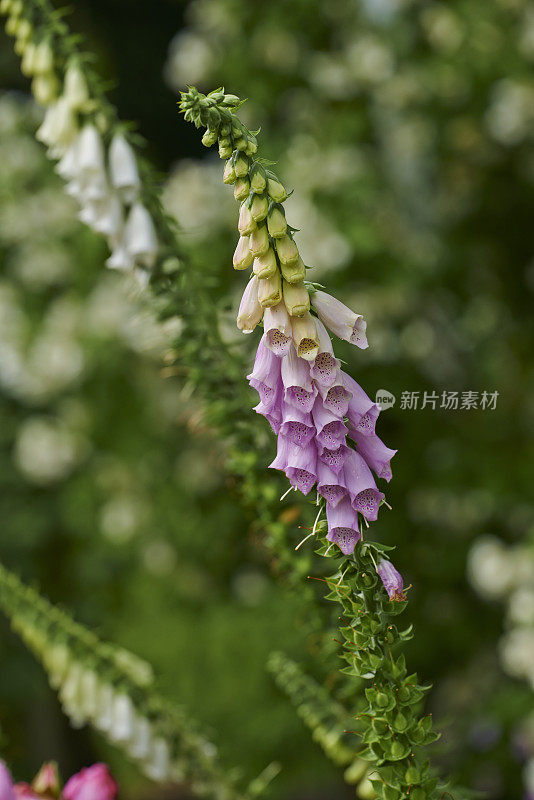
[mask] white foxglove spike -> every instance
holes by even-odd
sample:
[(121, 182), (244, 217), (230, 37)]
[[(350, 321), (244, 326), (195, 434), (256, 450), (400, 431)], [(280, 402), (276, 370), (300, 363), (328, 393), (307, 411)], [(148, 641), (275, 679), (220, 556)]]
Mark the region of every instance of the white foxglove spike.
[(158, 248), (158, 243), (155, 228), (151, 216), (145, 206), (138, 202), (131, 207), (126, 224), (124, 237), (126, 249), (130, 256), (145, 266), (150, 267), (154, 265), (156, 259)]
[(112, 185), (116, 188), (125, 202), (131, 203), (135, 200), (139, 193), (140, 181), (135, 154), (132, 148), (122, 134), (116, 134), (112, 140), (109, 151), (109, 166), (111, 181)]
[(115, 696), (113, 704), (112, 716), (113, 720), (112, 725), (109, 731), (109, 735), (112, 740), (118, 742), (128, 741), (132, 737), (134, 730), (134, 723), (135, 711), (131, 700), (129, 696), (125, 694), (119, 694)]
[(168, 779), (169, 774), (170, 760), (169, 747), (167, 743), (163, 738), (159, 737), (153, 741), (149, 756), (144, 765), (144, 771), (147, 776), (153, 780), (159, 782), (163, 782)]

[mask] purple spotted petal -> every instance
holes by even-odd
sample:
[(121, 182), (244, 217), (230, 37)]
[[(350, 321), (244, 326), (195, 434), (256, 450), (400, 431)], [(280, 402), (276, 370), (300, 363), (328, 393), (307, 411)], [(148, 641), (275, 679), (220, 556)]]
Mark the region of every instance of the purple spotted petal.
[(284, 471), (292, 485), (306, 495), (311, 489), (316, 481), (317, 461), (317, 455), (316, 448), (313, 442), (303, 447), (297, 445), (279, 433), (277, 455), (269, 467)]
[(316, 439), (319, 446), (335, 449), (345, 442), (345, 438), (348, 430), (344, 423), (332, 412), (325, 407), (321, 397), (317, 397), (312, 412), (313, 420), (317, 433)]
[(342, 479), (322, 461), (318, 459), (317, 468), (317, 491), (327, 502), (330, 506), (335, 507), (343, 497), (347, 496), (347, 490), (342, 483)]
[(384, 494), (378, 491), (370, 469), (363, 457), (358, 453), (351, 449), (343, 468), (343, 474), (340, 479), (344, 484), (349, 492), (353, 508), (361, 513), (370, 521), (376, 520), (380, 503), (384, 498)]
[(314, 427), (311, 414), (304, 412), (288, 403), (284, 402), (282, 405), (282, 423), (279, 431), (292, 442), (301, 447), (307, 445), (311, 441), (315, 434), (315, 427)]
[(318, 448), (320, 461), (324, 463), (338, 476), (343, 467), (345, 462), (351, 451), (344, 443), (336, 449)]
[(329, 388), (319, 386), (319, 392), (323, 401), (324, 407), (339, 418), (343, 418), (347, 414), (351, 393), (343, 384), (340, 373), (336, 379), (335, 383)]
[(355, 546), (360, 537), (357, 512), (352, 507), (348, 498), (346, 497), (339, 501), (335, 507), (327, 505), (326, 511), (327, 511), (328, 530), (327, 539), (332, 542), (336, 543), (345, 555), (349, 555), (353, 553)]
[(365, 392), (353, 378), (344, 372), (340, 372), (344, 386), (352, 395), (349, 402), (346, 414), (352, 427), (364, 434), (369, 434), (374, 433), (376, 421), (380, 412), (380, 408), (371, 400)]
[(340, 362), (334, 355), (330, 337), (323, 323), (317, 317), (315, 320), (319, 341), (319, 352), (311, 366), (311, 375), (319, 385), (328, 388), (335, 382), (339, 372)]
[(389, 481), (392, 476), (390, 462), (397, 451), (387, 447), (376, 434), (365, 435), (357, 431), (350, 431), (349, 435), (355, 443), (358, 451), (363, 457), (369, 466), (375, 473), (379, 477)]
[(290, 350), (281, 360), (281, 374), (284, 387), (284, 399), (288, 404), (292, 405), (302, 411), (307, 413), (311, 412), (317, 393), (317, 388), (314, 384), (310, 375), (310, 370), (309, 363), (305, 360), (297, 356), (295, 349), (292, 346)]
[(261, 401), (265, 407), (270, 408), (275, 401), (281, 372), (281, 365), (280, 360), (265, 344), (265, 337), (263, 336), (259, 343), (256, 355), (253, 372), (247, 376), (250, 384), (258, 393)]

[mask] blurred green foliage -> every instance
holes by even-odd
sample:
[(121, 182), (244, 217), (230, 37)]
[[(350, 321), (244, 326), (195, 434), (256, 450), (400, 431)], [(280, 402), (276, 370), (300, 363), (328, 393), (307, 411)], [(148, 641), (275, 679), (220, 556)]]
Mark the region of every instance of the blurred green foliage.
[[(397, 545), (396, 562), (412, 585), (408, 612), (417, 629), (408, 653), (410, 667), (435, 684), (430, 709), (448, 727), (437, 758), (466, 784), (499, 799), (521, 797), (521, 770), (516, 739), (518, 722), (532, 705), (529, 687), (504, 676), (495, 647), (504, 625), (499, 607), (479, 600), (465, 579), (466, 556), (476, 536), (490, 532), (513, 544), (532, 534), (534, 513), (529, 494), (534, 464), (529, 436), (534, 418), (532, 348), (534, 165), (534, 5), (526, 0), (424, 2), (381, 0), (252, 4), (242, 0), (194, 0), (186, 4), (156, 3), (150, 13), (150, 38), (146, 40), (146, 5), (77, 3), (75, 23), (90, 36), (110, 77), (121, 77), (114, 96), (122, 115), (139, 119), (159, 164), (180, 159), (166, 188), (167, 207), (178, 216), (192, 260), (229, 298), (218, 324), (230, 340), (240, 283), (231, 270), (236, 214), (231, 192), (221, 184), (219, 161), (199, 152), (196, 140), (169, 110), (174, 97), (159, 81), (163, 43), (183, 24), (170, 48), (164, 76), (174, 91), (192, 82), (204, 90), (220, 85), (249, 99), (242, 113), (251, 130), (261, 125), (263, 155), (279, 162), (277, 170), (296, 191), (288, 204), (288, 220), (301, 230), (297, 240), (315, 278), (367, 317), (371, 347), (362, 355), (340, 348), (349, 370), (371, 395), (387, 388), (398, 400), (381, 418), (380, 435), (399, 450), (387, 496), (394, 510), (375, 527), (374, 535)], [(262, 551), (250, 546), (248, 522), (225, 483), (218, 446), (179, 378), (159, 374), (166, 336), (155, 331), (140, 299), (132, 300), (116, 277), (103, 274), (101, 244), (81, 227), (31, 134), (34, 111), (3, 100), (0, 233), (2, 252), (0, 381), (3, 395), (1, 408), (2, 558), (91, 625), (154, 663), (165, 691), (192, 707), (200, 721), (213, 725), (227, 760), (260, 768), (273, 757), (285, 765), (276, 790), (294, 796), (327, 780), (330, 796), (345, 789), (264, 673), (268, 652), (280, 647), (325, 679), (304, 600), (269, 581)], [(16, 642), (2, 651), (1, 713), (18, 771), (30, 772), (60, 738), (66, 773), (99, 744), (78, 733), (68, 744), (56, 711), (39, 674)], [(401, 410), (402, 391), (500, 391), (496, 410)], [(4, 86), (20, 86), (16, 60), (3, 59)], [(132, 330), (132, 318), (141, 314), (149, 331)], [(28, 727), (42, 733), (27, 749)], [(121, 766), (133, 794), (137, 778)], [(149, 104), (141, 69), (151, 76)], [(45, 454), (35, 454), (40, 436)]]

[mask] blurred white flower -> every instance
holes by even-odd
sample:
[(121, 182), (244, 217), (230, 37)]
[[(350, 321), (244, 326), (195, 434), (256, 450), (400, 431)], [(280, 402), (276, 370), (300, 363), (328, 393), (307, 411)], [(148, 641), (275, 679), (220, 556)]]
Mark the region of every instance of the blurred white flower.
[(369, 36), (363, 36), (350, 43), (346, 50), (347, 63), (356, 82), (363, 82), (367, 84), (381, 83), (391, 77), (394, 71), (394, 60), (392, 51), (379, 39)]
[(189, 30), (179, 32), (171, 41), (167, 59), (164, 70), (164, 77), (167, 83), (174, 91), (189, 85), (195, 85), (201, 89), (205, 88), (210, 79), (215, 60), (212, 48), (206, 39), (197, 33)]
[(20, 427), (17, 433), (14, 458), (18, 467), (28, 480), (39, 485), (47, 485), (63, 479), (77, 466), (86, 455), (88, 447), (86, 440), (78, 433), (67, 428), (61, 421), (43, 417), (30, 417)]
[(486, 124), (491, 136), (503, 145), (512, 146), (518, 144), (530, 134), (534, 125), (534, 86), (526, 83), (520, 83), (507, 79), (503, 79), (495, 84), (492, 92), (489, 106), (486, 115)]
[(509, 600), (508, 611), (508, 616), (511, 622), (520, 625), (529, 625), (534, 627), (534, 588), (523, 586), (513, 592)]
[(476, 540), (469, 553), (467, 565), (468, 578), (477, 592), (483, 596), (491, 599), (501, 597), (508, 592), (514, 581), (514, 575), (511, 560), (505, 547), (496, 537), (486, 536)]
[(163, 576), (171, 574), (174, 570), (177, 563), (177, 555), (175, 550), (170, 543), (163, 540), (151, 541), (146, 547), (143, 556), (144, 563), (148, 571), (155, 575)]
[(121, 544), (130, 540), (139, 530), (146, 520), (148, 511), (146, 503), (139, 496), (132, 493), (121, 493), (111, 498), (102, 508), (100, 512), (100, 528), (103, 535), (108, 539), (116, 544)]
[(221, 180), (222, 169), (218, 160), (209, 159), (201, 163), (190, 160), (182, 160), (174, 170), (165, 187), (163, 198), (163, 202), (167, 212), (175, 216), (186, 235), (194, 240), (199, 241), (212, 236), (218, 231), (233, 228), (235, 224), (235, 201), (231, 193)]
[(512, 629), (502, 637), (499, 644), (499, 648), (504, 669), (514, 677), (523, 678), (527, 678), (531, 683), (534, 689), (534, 628), (521, 628)]

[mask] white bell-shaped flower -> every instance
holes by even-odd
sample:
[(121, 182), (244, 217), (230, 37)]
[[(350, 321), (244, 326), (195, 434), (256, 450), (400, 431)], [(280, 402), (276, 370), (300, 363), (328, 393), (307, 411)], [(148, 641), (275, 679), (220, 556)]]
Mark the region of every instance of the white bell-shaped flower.
[(104, 150), (101, 137), (94, 125), (90, 124), (85, 124), (80, 133), (78, 146), (79, 148), (79, 170), (87, 177), (97, 174), (105, 173), (104, 160)]
[(118, 239), (124, 224), (123, 206), (116, 194), (113, 193), (108, 195), (106, 199), (97, 205), (98, 213), (97, 217), (92, 227), (97, 232), (113, 240)]
[(124, 245), (119, 242), (113, 249), (111, 254), (106, 261), (106, 265), (108, 268), (120, 271), (128, 271), (132, 269), (134, 265), (134, 261)]
[(134, 758), (139, 759), (143, 759), (148, 757), (150, 753), (152, 736), (152, 729), (148, 720), (143, 717), (136, 717), (134, 723), (134, 728), (132, 737), (128, 746), (128, 753)]
[(64, 95), (72, 108), (75, 110), (82, 110), (90, 98), (88, 89), (85, 77), (78, 63), (74, 61), (68, 65), (65, 75), (64, 90)]
[(154, 265), (158, 249), (158, 243), (155, 228), (151, 216), (145, 206), (138, 202), (131, 207), (125, 227), (125, 245), (127, 250), (131, 257), (145, 266), (150, 267)]
[(80, 170), (79, 163), (79, 137), (78, 135), (67, 149), (62, 157), (55, 167), (55, 171), (66, 181), (70, 181), (78, 176)]
[(81, 673), (80, 684), (80, 693), (81, 707), (80, 711), (90, 719), (94, 719), (98, 712), (99, 687), (96, 673), (90, 669), (86, 669)]
[(111, 182), (125, 202), (132, 203), (137, 198), (139, 191), (140, 181), (135, 154), (132, 148), (123, 135), (119, 133), (114, 136), (111, 143), (109, 151), (109, 166)]
[(109, 733), (110, 738), (114, 741), (119, 742), (129, 741), (134, 733), (135, 711), (133, 704), (130, 698), (127, 694), (119, 694), (114, 697), (112, 715), (113, 721)]
[(148, 758), (144, 764), (144, 772), (146, 776), (157, 782), (163, 782), (169, 778), (170, 758), (169, 747), (165, 739), (159, 737), (153, 740)]
[(48, 107), (42, 124), (36, 134), (36, 138), (51, 148), (52, 157), (61, 157), (76, 136), (77, 129), (76, 119), (73, 112), (65, 98), (61, 97), (54, 103)]
[(112, 686), (108, 684), (100, 684), (97, 703), (97, 713), (94, 720), (95, 726), (100, 730), (106, 732), (110, 729), (113, 723), (113, 711), (114, 691)]

